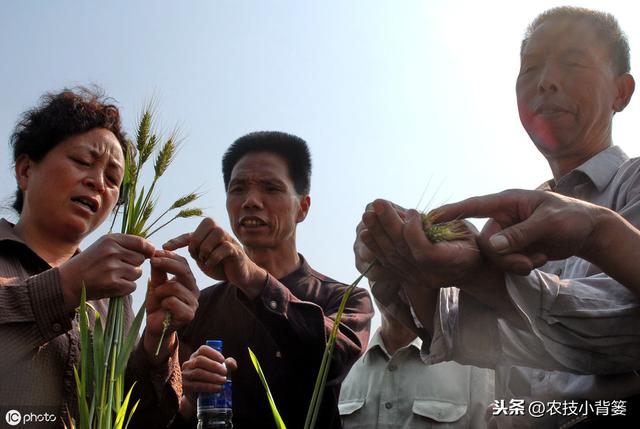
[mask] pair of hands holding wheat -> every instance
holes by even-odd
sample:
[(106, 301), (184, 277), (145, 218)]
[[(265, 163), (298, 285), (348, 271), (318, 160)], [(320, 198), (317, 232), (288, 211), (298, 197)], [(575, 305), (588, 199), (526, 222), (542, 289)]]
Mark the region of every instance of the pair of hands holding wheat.
[[(128, 234), (112, 233), (103, 236), (85, 250), (59, 267), (60, 278), (65, 306), (71, 310), (78, 306), (83, 286), (89, 300), (128, 295), (136, 289), (135, 281), (142, 276), (142, 264), (149, 258), (151, 267), (149, 290), (146, 301), (147, 322), (145, 331), (144, 344), (148, 356), (154, 360), (165, 360), (172, 347), (165, 347), (165, 352), (156, 358), (154, 351), (163, 329), (163, 320), (167, 311), (172, 313), (171, 333), (190, 322), (193, 318), (198, 305), (199, 290), (194, 277), (185, 258), (169, 250), (157, 249), (146, 239)], [(168, 336), (164, 345), (171, 346), (173, 342)]]
[(420, 214), (413, 210), (406, 210), (385, 200), (377, 200), (369, 204), (358, 227), (354, 250), (358, 269), (362, 271), (375, 259), (380, 262), (367, 276), (374, 281), (395, 281), (407, 286), (438, 288), (453, 285), (462, 287), (475, 283), (489, 272), (510, 272), (523, 275), (551, 260), (563, 259), (575, 255), (593, 262), (601, 258), (611, 220), (624, 227), (624, 220), (609, 209), (550, 192), (518, 190), (509, 190), (501, 193), (472, 198), (440, 207), (433, 212), (437, 223), (471, 217), (490, 218), (480, 233), (472, 225), (468, 224), (468, 234), (460, 241), (432, 243), (421, 232)]

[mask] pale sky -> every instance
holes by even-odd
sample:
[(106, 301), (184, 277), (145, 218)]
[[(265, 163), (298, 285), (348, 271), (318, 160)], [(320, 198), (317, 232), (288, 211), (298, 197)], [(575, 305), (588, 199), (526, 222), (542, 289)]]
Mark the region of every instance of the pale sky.
[[(181, 151), (161, 183), (160, 208), (197, 187), (207, 192), (200, 202), (207, 214), (228, 227), (220, 164), (223, 152), (237, 137), (255, 130), (280, 130), (298, 135), (308, 141), (313, 159), (311, 214), (298, 230), (298, 249), (318, 271), (349, 284), (357, 275), (352, 248), (356, 226), (367, 203), (380, 196), (414, 208), (429, 181), (424, 204), (431, 199), (430, 208), (471, 196), (515, 187), (532, 188), (551, 177), (547, 164), (531, 143), (518, 118), (514, 87), (519, 65), (519, 43), (528, 24), (540, 11), (567, 3), (552, 1), (302, 1), (115, 1), (95, 3), (71, 1), (26, 1), (0, 2), (0, 82), (2, 98), (0, 105), (0, 198), (4, 207), (9, 207), (15, 186), (8, 139), (21, 112), (34, 106), (42, 93), (77, 85), (98, 84), (117, 101), (131, 137), (140, 110), (148, 99), (155, 96), (162, 129), (169, 130), (178, 124), (185, 138)], [(640, 8), (630, 1), (592, 1), (571, 3), (614, 13), (628, 36), (632, 53), (632, 74), (640, 69)], [(631, 156), (639, 155), (640, 100), (632, 100), (628, 108), (614, 119), (614, 141)], [(155, 245), (196, 227), (197, 220), (181, 220), (152, 238)], [(201, 288), (214, 284), (191, 263)], [(133, 296), (136, 309), (143, 300), (145, 280)], [(15, 221), (15, 214), (6, 208), (0, 214)], [(85, 241), (83, 248), (95, 240), (96, 234)]]

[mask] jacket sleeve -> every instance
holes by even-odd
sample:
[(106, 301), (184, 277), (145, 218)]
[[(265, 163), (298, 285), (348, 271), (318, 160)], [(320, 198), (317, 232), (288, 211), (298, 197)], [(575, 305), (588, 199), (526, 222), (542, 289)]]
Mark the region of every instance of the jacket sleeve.
[(25, 278), (9, 277), (12, 273), (0, 273), (0, 342), (3, 346), (3, 351), (0, 355), (0, 368), (4, 369), (9, 368), (14, 364), (28, 358), (41, 346), (62, 334), (72, 329), (73, 313), (66, 312), (57, 268), (53, 268), (36, 275)]
[(140, 400), (139, 404), (132, 421), (132, 428), (165, 428), (178, 412), (179, 399), (182, 395), (182, 381), (177, 348), (165, 363), (153, 367), (147, 358), (141, 340), (132, 354), (128, 364), (126, 376), (128, 387), (136, 382), (132, 396)]
[[(342, 299), (347, 289), (346, 285), (336, 283), (324, 286), (332, 288), (324, 308), (315, 303), (298, 299), (289, 289), (269, 274), (267, 280), (260, 296), (250, 302), (240, 291), (238, 296), (248, 309), (262, 324), (268, 328), (283, 354), (294, 359), (308, 362), (310, 356), (314, 356), (318, 367), (321, 359)], [(368, 343), (370, 324), (373, 313), (372, 301), (365, 289), (355, 288), (347, 300), (339, 328), (327, 383), (329, 385), (340, 383), (356, 360), (366, 349)]]
[[(182, 395), (182, 382), (180, 365), (178, 355), (178, 345), (166, 361), (158, 365), (153, 365), (149, 360), (143, 345), (144, 331), (129, 359), (125, 375), (127, 388), (134, 387), (132, 397), (141, 400), (133, 416), (131, 427), (136, 428), (165, 428), (177, 413), (180, 399)], [(131, 306), (131, 296), (127, 296), (125, 303), (125, 321), (127, 329), (131, 326), (134, 316)]]

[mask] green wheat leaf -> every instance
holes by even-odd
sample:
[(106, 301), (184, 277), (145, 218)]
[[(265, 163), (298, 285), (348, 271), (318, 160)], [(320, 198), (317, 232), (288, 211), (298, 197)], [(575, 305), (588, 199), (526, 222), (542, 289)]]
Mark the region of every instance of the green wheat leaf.
[(124, 429), (127, 429), (132, 418), (140, 402), (140, 400), (138, 400), (133, 406), (130, 412), (126, 423)]
[(119, 355), (116, 370), (117, 373), (124, 373), (130, 355), (135, 345), (140, 327), (145, 314), (145, 300), (138, 312), (130, 328)]
[(250, 348), (248, 348), (251, 360), (258, 374), (259, 378), (263, 385), (266, 392), (269, 403), (278, 429), (287, 429), (277, 409), (276, 405), (269, 388), (268, 384), (264, 375), (261, 368), (257, 358)]
[(136, 383), (134, 382), (123, 401), (121, 406), (116, 416), (115, 424), (114, 425), (114, 429), (123, 429), (127, 409), (131, 394)]
[(331, 362), (331, 360), (343, 313), (350, 295), (357, 285), (365, 276), (375, 263), (375, 260), (364, 271), (346, 290), (340, 303), (338, 311), (335, 318), (330, 336), (326, 344), (325, 349), (316, 381), (311, 401), (308, 410), (304, 428), (307, 429), (314, 429), (320, 408), (323, 395), (325, 388)]

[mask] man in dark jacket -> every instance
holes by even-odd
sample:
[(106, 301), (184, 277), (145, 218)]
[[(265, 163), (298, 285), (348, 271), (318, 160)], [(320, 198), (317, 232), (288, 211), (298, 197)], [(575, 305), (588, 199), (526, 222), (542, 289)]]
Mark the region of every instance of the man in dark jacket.
[[(306, 143), (298, 137), (278, 132), (258, 132), (239, 138), (227, 151), (222, 161), (229, 220), (239, 244), (211, 218), (203, 220), (195, 232), (181, 236), (167, 243), (166, 248), (171, 249), (188, 246), (190, 254), (207, 275), (222, 282), (201, 291), (198, 311), (193, 321), (180, 335), (182, 344), (184, 396), (178, 421), (186, 427), (195, 427), (195, 393), (218, 391), (227, 374), (227, 368), (238, 368), (233, 374), (233, 421), (235, 429), (276, 427), (266, 395), (250, 360), (247, 347), (251, 348), (259, 360), (282, 418), (289, 428), (303, 427), (326, 342), (347, 286), (314, 271), (296, 249), (296, 227), (308, 214), (311, 165), (310, 155)], [(317, 426), (324, 428), (340, 428), (337, 402), (340, 384), (350, 368), (367, 346), (373, 309), (368, 293), (362, 289), (355, 289), (348, 300), (337, 339)], [(223, 339), (223, 355), (203, 345), (207, 339)]]

